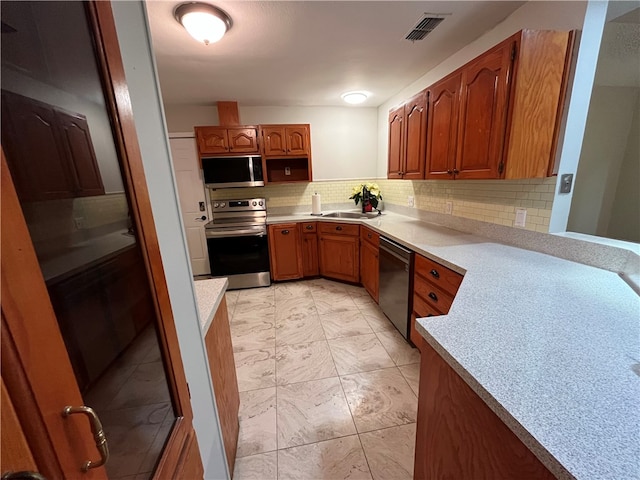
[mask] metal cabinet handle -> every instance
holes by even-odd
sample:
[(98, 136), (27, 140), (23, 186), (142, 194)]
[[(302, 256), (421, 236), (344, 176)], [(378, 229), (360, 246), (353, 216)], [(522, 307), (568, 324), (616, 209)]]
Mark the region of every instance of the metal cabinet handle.
[(438, 297), (437, 296), (434, 292), (430, 292), (428, 295), (431, 299), (437, 302), (438, 301)]
[(433, 269), (430, 272), (431, 275), (436, 278), (440, 278), (439, 272), (437, 270)]
[(368, 233), (368, 238), (372, 238), (372, 234), (370, 233)]
[(336, 229), (338, 231), (342, 231), (342, 227), (341, 226), (337, 226)]
[(454, 168), (453, 171), (454, 174), (456, 175), (460, 173), (459, 170)]
[(289, 230), (285, 230), (287, 229), (283, 230), (280, 232), (284, 235), (286, 235), (290, 233)]
[(453, 170), (449, 169), (447, 170), (447, 174), (452, 175), (453, 175), (454, 171), (453, 173)]
[(207, 217), (203, 215), (204, 216), (199, 217), (196, 217), (195, 220), (199, 220), (203, 221), (207, 219)]
[(96, 413), (92, 408), (85, 406), (74, 407), (72, 406), (65, 406), (62, 412), (63, 418), (73, 414), (85, 414), (89, 419), (91, 428), (97, 448), (102, 458), (98, 461), (87, 460), (82, 466), (81, 471), (86, 472), (90, 469), (96, 468), (105, 465), (109, 458), (109, 452), (107, 440), (101, 423)]
[(313, 226), (311, 225), (307, 225), (305, 228), (308, 230), (312, 230), (313, 228)]

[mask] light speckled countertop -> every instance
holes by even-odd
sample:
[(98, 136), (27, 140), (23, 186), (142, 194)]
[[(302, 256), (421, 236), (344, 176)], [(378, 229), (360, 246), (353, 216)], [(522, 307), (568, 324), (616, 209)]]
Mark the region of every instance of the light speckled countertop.
[[(488, 239), (391, 213), (371, 220), (324, 219), (320, 220), (363, 224), (423, 255), (465, 275), (449, 314), (445, 316), (420, 319), (417, 328), (424, 337), (558, 478), (598, 479), (640, 479), (640, 377), (632, 372), (633, 365), (640, 363), (640, 298), (616, 273), (497, 243)], [(268, 216), (268, 223), (315, 221), (319, 218), (308, 215)]]
[(228, 278), (212, 278), (214, 279), (198, 280), (194, 282), (194, 286), (200, 322), (203, 336), (205, 336), (208, 330), (227, 289), (228, 285)]

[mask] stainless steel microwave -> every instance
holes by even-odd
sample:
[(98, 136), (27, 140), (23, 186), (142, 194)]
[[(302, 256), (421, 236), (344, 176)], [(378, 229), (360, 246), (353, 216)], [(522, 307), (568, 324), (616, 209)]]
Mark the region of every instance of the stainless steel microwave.
[(236, 157), (210, 157), (202, 158), (202, 165), (203, 169), (205, 186), (209, 188), (253, 187), (264, 186), (264, 181), (261, 156), (238, 156)]

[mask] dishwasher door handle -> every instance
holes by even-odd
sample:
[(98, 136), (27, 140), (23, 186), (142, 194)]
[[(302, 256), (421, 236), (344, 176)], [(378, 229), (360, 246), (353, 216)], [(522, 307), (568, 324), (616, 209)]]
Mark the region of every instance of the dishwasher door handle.
[(383, 254), (387, 254), (399, 260), (403, 263), (406, 264), (406, 270), (408, 271), (409, 260), (399, 255), (395, 252), (385, 248), (381, 245), (380, 248), (380, 253)]

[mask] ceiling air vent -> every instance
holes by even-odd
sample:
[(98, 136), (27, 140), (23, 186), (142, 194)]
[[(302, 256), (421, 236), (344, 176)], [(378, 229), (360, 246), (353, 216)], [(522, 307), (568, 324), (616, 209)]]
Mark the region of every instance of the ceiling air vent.
[(425, 13), (421, 19), (417, 23), (413, 28), (404, 38), (413, 42), (418, 41), (423, 39), (437, 27), (444, 19), (444, 15), (437, 15), (429, 14)]

